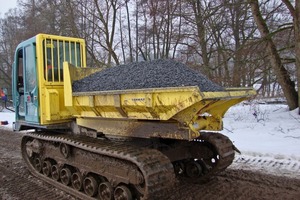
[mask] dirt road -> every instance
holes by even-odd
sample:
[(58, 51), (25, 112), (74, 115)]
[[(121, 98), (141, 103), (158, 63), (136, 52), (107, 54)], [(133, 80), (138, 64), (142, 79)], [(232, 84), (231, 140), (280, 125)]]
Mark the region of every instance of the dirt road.
[[(240, 163), (234, 163), (232, 167), (220, 174), (210, 181), (204, 184), (198, 185), (187, 183), (178, 184), (166, 199), (174, 200), (215, 199), (300, 199), (300, 182), (298, 165), (295, 170), (289, 173), (289, 177), (280, 174), (276, 175), (270, 175), (251, 170), (251, 167), (242, 167), (248, 163)], [(38, 200), (58, 199), (67, 200), (76, 198), (71, 195), (40, 181), (34, 177), (30, 175), (21, 157), (20, 150), (20, 143), (22, 134), (0, 129), (0, 199), (7, 200), (16, 200), (20, 199), (25, 200), (40, 199)]]

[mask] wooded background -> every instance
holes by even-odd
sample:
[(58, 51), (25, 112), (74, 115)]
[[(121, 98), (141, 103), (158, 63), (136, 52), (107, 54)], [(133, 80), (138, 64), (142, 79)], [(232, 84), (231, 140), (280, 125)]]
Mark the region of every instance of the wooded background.
[(2, 85), (9, 88), (11, 80), (11, 69), (15, 49), (18, 43), (39, 33), (45, 33), (84, 38), (87, 43), (88, 67), (108, 67), (116, 65), (144, 60), (162, 59), (175, 59), (206, 75), (215, 82), (226, 87), (256, 86), (261, 97), (285, 97), (290, 109), (298, 108), (300, 97), (300, 85), (298, 81), (300, 76), (300, 0), (156, 0), (19, 0), (17, 8), (9, 10), (0, 20), (0, 75)]

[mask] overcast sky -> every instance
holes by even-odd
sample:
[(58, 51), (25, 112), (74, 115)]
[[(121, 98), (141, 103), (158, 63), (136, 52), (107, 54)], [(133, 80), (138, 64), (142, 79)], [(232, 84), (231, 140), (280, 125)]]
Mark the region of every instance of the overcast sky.
[(12, 8), (16, 8), (17, 4), (17, 0), (0, 0), (0, 17), (3, 17), (6, 12), (10, 9)]

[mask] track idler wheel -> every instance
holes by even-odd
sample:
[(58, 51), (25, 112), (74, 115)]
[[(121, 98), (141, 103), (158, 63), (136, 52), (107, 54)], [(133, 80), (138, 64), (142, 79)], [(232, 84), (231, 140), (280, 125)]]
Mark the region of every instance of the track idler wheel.
[(78, 191), (82, 190), (83, 184), (83, 178), (80, 172), (76, 172), (72, 174), (71, 180), (73, 188)]
[(122, 185), (117, 187), (116, 188), (114, 192), (114, 199), (117, 200), (132, 200), (133, 198), (132, 199), (132, 194), (128, 187), (124, 186), (126, 185)]
[(30, 142), (29, 140), (26, 144), (26, 151), (28, 156), (31, 157), (33, 156), (33, 152), (34, 153), (40, 154), (41, 153), (43, 148), (41, 143), (36, 139), (34, 139), (34, 140)]
[(61, 169), (60, 174), (61, 182), (65, 185), (69, 185), (71, 182), (71, 177), (72, 173), (71, 173), (70, 169), (66, 168), (62, 168), (64, 169)]
[(113, 188), (109, 182), (104, 182), (100, 184), (99, 187), (98, 191), (100, 198), (100, 199), (105, 200), (112, 200), (113, 198), (114, 192)]
[(91, 197), (95, 196), (97, 193), (98, 187), (98, 183), (96, 179), (92, 176), (88, 176), (84, 179), (83, 183), (83, 187), (86, 194)]

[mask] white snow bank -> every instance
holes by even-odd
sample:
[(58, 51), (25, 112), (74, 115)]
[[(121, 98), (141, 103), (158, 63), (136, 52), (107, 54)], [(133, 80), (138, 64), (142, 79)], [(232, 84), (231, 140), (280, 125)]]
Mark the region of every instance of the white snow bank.
[(236, 146), (243, 154), (255, 156), (264, 156), (278, 158), (292, 158), (300, 161), (300, 116), (298, 115), (296, 110), (292, 111), (289, 111), (287, 105), (277, 104), (270, 105), (253, 103), (249, 105), (239, 104), (229, 109), (224, 118), (224, 129), (222, 133), (228, 136), (233, 141)]
[(5, 129), (13, 130), (13, 123), (15, 120), (15, 113), (6, 109), (2, 109), (4, 110), (0, 112), (0, 122), (8, 121), (7, 122), (9, 123), (6, 125), (1, 125), (0, 123), (0, 128)]

